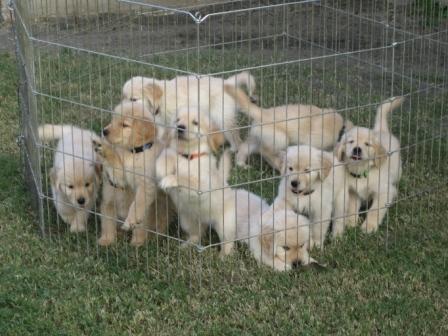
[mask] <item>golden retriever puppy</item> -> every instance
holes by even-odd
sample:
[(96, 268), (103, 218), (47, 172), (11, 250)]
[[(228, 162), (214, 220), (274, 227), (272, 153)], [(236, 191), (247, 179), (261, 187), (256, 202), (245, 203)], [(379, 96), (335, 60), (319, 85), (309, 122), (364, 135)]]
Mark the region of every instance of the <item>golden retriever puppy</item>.
[(312, 245), (322, 249), (331, 220), (333, 220), (332, 236), (336, 237), (342, 234), (346, 225), (353, 226), (353, 222), (346, 221), (349, 200), (348, 191), (348, 185), (345, 179), (345, 169), (333, 154), (307, 145), (290, 146), (284, 156), (281, 172), (284, 176), (279, 184), (278, 199), (284, 199), (288, 207), (299, 213), (307, 215), (311, 222), (311, 229)]
[[(102, 225), (103, 231), (99, 243), (106, 246), (115, 240), (115, 224), (108, 220), (107, 217), (122, 217), (126, 208), (128, 209), (122, 229), (126, 230), (133, 229), (132, 244), (137, 246), (143, 244), (148, 230), (164, 234), (170, 219), (170, 207), (166, 195), (158, 189), (155, 180), (155, 161), (164, 146), (157, 138), (157, 130), (152, 113), (140, 102), (125, 102), (115, 107), (115, 113), (110, 124), (103, 129), (103, 134), (106, 140), (94, 141), (95, 150), (103, 161), (103, 166), (108, 184), (115, 189), (115, 196), (109, 194), (112, 190), (106, 185), (104, 199), (102, 206), (104, 218)], [(121, 207), (115, 214), (111, 208), (116, 201), (122, 202)]]
[(375, 124), (373, 129), (358, 127), (353, 128), (343, 136), (335, 151), (339, 160), (345, 163), (346, 179), (350, 189), (349, 208), (350, 214), (357, 215), (359, 211), (360, 201), (370, 201), (372, 204), (361, 227), (363, 231), (370, 233), (376, 231), (383, 220), (389, 205), (396, 198), (398, 191), (396, 185), (400, 179), (402, 170), (400, 152), (400, 144), (398, 140), (389, 130), (387, 119), (389, 113), (403, 103), (405, 97), (395, 97), (383, 102), (377, 109)]
[(236, 206), (233, 191), (227, 187), (227, 180), (230, 169), (230, 154), (226, 150), (218, 165), (214, 154), (222, 140), (223, 135), (217, 130), (208, 118), (200, 114), (198, 109), (194, 111), (180, 109), (176, 122), (177, 136), (172, 141), (170, 147), (164, 150), (158, 158), (156, 172), (160, 188), (166, 190), (176, 206), (181, 227), (187, 235), (187, 242), (195, 244), (199, 243), (204, 230), (207, 226), (211, 226), (217, 233), (221, 242), (221, 257), (232, 252), (236, 233)]
[(352, 128), (352, 123), (348, 121), (344, 122), (343, 117), (333, 109), (326, 109), (311, 105), (292, 104), (265, 109), (259, 107), (252, 103), (251, 99), (241, 90), (232, 86), (225, 86), (224, 90), (235, 98), (239, 105), (240, 110), (253, 120), (248, 136), (245, 142), (240, 145), (235, 162), (240, 166), (245, 166), (248, 156), (258, 151), (267, 161), (271, 166), (278, 170), (281, 168), (281, 159), (278, 152), (286, 149), (289, 145), (306, 144), (322, 149), (328, 149), (333, 147), (342, 133), (347, 129)]
[(55, 207), (59, 215), (65, 223), (70, 224), (70, 232), (80, 232), (85, 231), (89, 213), (95, 203), (100, 180), (101, 166), (96, 163), (96, 155), (91, 144), (93, 139), (99, 139), (95, 133), (69, 125), (58, 125), (46, 124), (38, 128), (39, 138), (45, 142), (59, 140), (55, 152), (53, 166), (50, 171), (50, 176), (51, 186)]
[(251, 95), (255, 87), (255, 81), (252, 75), (247, 72), (243, 72), (224, 80), (221, 78), (207, 76), (199, 78), (195, 76), (180, 76), (170, 80), (158, 80), (153, 78), (139, 77), (133, 77), (124, 84), (123, 89), (123, 98), (134, 101), (141, 99), (148, 101), (153, 109), (157, 122), (164, 125), (171, 125), (175, 122), (178, 109), (185, 109), (193, 107), (199, 108), (200, 114), (206, 116), (214, 123), (218, 130), (231, 130), (225, 133), (225, 137), (231, 145), (231, 150), (236, 151), (241, 143), (239, 132), (236, 128), (236, 118), (237, 108), (233, 97), (223, 90), (225, 84), (231, 87), (246, 85)]
[[(312, 263), (317, 263), (309, 254), (309, 244), (310, 240), (309, 225), (309, 221), (305, 216), (296, 214), (295, 212), (285, 206), (286, 204), (283, 199), (276, 199), (270, 208), (259, 196), (249, 194), (250, 200), (249, 205), (250, 213), (246, 214), (242, 206), (237, 209), (242, 213), (238, 213), (238, 238), (244, 242), (247, 243), (256, 260), (278, 271), (286, 271), (301, 265), (308, 265)], [(238, 204), (246, 205), (248, 196), (242, 194), (237, 198)]]

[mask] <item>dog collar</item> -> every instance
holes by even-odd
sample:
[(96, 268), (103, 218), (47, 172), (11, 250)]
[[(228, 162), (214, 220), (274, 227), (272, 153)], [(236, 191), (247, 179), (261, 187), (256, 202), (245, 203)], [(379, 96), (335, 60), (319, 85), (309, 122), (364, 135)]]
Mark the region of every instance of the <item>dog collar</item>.
[(116, 189), (120, 189), (124, 190), (126, 188), (124, 187), (119, 185), (113, 182), (109, 175), (109, 174), (106, 173), (106, 175), (108, 182), (112, 187)]
[(300, 194), (302, 196), (306, 196), (311, 194), (315, 191), (314, 190), (313, 188), (312, 190), (310, 190), (304, 193)]
[(138, 147), (133, 147), (135, 148), (130, 149), (130, 152), (135, 153), (140, 153), (146, 150), (151, 148), (153, 145), (153, 143), (151, 142)]
[(183, 157), (191, 161), (192, 160), (196, 159), (202, 156), (208, 155), (208, 153), (204, 152), (200, 152), (202, 153), (185, 154), (181, 154)]
[(368, 176), (368, 171), (365, 171), (361, 174), (357, 174), (350, 172), (350, 175), (355, 178), (367, 178)]

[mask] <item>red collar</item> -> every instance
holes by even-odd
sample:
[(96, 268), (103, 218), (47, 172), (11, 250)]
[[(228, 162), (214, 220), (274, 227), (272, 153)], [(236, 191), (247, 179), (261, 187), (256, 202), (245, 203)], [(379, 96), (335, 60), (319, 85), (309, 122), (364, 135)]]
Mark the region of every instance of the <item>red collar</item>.
[(199, 152), (201, 153), (184, 154), (180, 154), (184, 157), (189, 160), (193, 160), (198, 158), (202, 156), (208, 155), (208, 153), (206, 152)]

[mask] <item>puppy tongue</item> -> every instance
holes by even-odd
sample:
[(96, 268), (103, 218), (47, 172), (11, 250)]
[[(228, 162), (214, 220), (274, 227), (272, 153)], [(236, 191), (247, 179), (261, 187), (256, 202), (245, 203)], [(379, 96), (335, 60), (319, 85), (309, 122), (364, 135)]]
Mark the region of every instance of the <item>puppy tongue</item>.
[(350, 157), (354, 160), (361, 160), (362, 159), (361, 156), (353, 155)]

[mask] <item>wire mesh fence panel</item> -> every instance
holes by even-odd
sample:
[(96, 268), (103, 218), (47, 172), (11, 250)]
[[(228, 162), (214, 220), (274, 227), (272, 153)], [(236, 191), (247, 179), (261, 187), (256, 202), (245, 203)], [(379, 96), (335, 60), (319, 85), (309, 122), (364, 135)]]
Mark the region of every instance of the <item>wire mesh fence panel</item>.
[(446, 111), (448, 32), (448, 8), (438, 1), (263, 1), (259, 0), (217, 1), (82, 0), (78, 1), (27, 1), (11, 1), (19, 64), (23, 154), (27, 183), (32, 193), (42, 235), (65, 250), (77, 250), (86, 256), (94, 256), (111, 267), (124, 267), (164, 279), (188, 281), (192, 287), (230, 283), (247, 279), (245, 275), (323, 265), (337, 256), (337, 249), (377, 234), (377, 249), (394, 248), (394, 240), (433, 206), (431, 199), (447, 192), (446, 169), (448, 117)]

